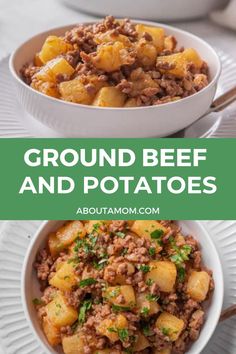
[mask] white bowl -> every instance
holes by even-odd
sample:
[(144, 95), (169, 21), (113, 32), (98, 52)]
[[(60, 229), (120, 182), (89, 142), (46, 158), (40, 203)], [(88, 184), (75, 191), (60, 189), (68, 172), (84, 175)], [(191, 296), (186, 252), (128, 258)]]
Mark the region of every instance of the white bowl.
[(229, 0), (203, 0), (199, 1), (193, 0), (145, 0), (147, 1), (139, 0), (121, 0), (117, 1), (105, 0), (63, 0), (64, 3), (76, 9), (81, 10), (96, 15), (103, 16), (107, 14), (112, 14), (117, 17), (124, 17), (139, 18), (147, 20), (172, 21), (197, 18), (207, 16), (209, 12), (226, 4)]
[(16, 90), (17, 98), (27, 112), (47, 126), (59, 132), (66, 137), (81, 137), (133, 138), (164, 137), (183, 129), (195, 121), (208, 110), (213, 100), (221, 70), (221, 63), (216, 53), (211, 46), (201, 39), (189, 33), (170, 26), (142, 21), (142, 23), (151, 25), (162, 26), (167, 34), (173, 34), (177, 39), (180, 46), (191, 47), (195, 48), (203, 59), (208, 63), (210, 70), (210, 81), (209, 85), (197, 93), (191, 96), (178, 101), (157, 106), (126, 108), (103, 108), (77, 104), (63, 101), (58, 99), (47, 96), (33, 89), (21, 80), (20, 71), (24, 64), (31, 61), (35, 53), (39, 51), (46, 37), (50, 34), (61, 35), (75, 25), (63, 27), (48, 31), (38, 35), (25, 42), (11, 55), (10, 62), (10, 70), (16, 86)]
[[(209, 235), (199, 222), (195, 221), (182, 221), (178, 223), (182, 228), (184, 234), (192, 234), (200, 243), (202, 251), (204, 265), (213, 270), (213, 274), (215, 283), (215, 290), (212, 297), (211, 302), (206, 309), (207, 313), (206, 320), (201, 332), (199, 339), (193, 344), (187, 354), (199, 354), (206, 345), (213, 333), (218, 322), (222, 308), (224, 287), (222, 269), (219, 257), (215, 247)], [(40, 326), (32, 300), (35, 298), (40, 297), (40, 287), (36, 276), (36, 272), (33, 269), (33, 264), (35, 260), (37, 252), (45, 246), (48, 234), (53, 230), (55, 230), (64, 222), (60, 221), (46, 221), (40, 228), (32, 240), (24, 261), (22, 273), (22, 300), (26, 317), (31, 328), (47, 354), (55, 354), (63, 352), (59, 348), (54, 349), (48, 344)]]

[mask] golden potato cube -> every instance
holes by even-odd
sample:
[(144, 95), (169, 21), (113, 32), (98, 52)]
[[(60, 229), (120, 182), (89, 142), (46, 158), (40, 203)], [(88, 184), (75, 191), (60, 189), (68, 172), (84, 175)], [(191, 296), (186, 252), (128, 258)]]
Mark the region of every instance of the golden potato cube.
[(77, 320), (78, 316), (78, 314), (76, 310), (72, 307), (68, 305), (67, 304), (65, 297), (60, 293), (58, 293), (53, 300), (48, 304), (45, 307), (48, 318), (48, 319), (54, 326), (58, 328), (71, 325)]
[(137, 308), (138, 308), (140, 313), (145, 317), (146, 313), (143, 309), (147, 309), (147, 315), (150, 316), (159, 312), (161, 308), (160, 309), (160, 305), (157, 302), (157, 301), (150, 300), (148, 296), (149, 294), (146, 292), (142, 293), (137, 294), (136, 300), (137, 304)]
[(48, 62), (46, 66), (50, 69), (54, 77), (55, 79), (57, 75), (60, 74), (66, 75), (70, 77), (74, 72), (76, 70), (63, 58), (56, 58)]
[(115, 87), (104, 87), (99, 90), (92, 104), (93, 106), (104, 107), (123, 107), (126, 99), (126, 95), (120, 91), (120, 90)]
[(60, 242), (64, 244), (65, 247), (70, 245), (71, 244), (78, 238), (82, 238), (84, 237), (86, 233), (83, 223), (80, 221), (71, 221), (69, 222), (68, 222), (57, 230), (56, 235)]
[(165, 33), (163, 28), (154, 27), (148, 26), (142, 24), (138, 24), (137, 26), (136, 24), (136, 31), (138, 32), (139, 36), (139, 38), (142, 38), (145, 33), (147, 33), (152, 37), (152, 41), (156, 48), (159, 54), (164, 48), (164, 43)]
[(156, 283), (159, 287), (161, 291), (166, 292), (172, 292), (174, 289), (175, 284), (177, 275), (177, 272), (175, 264), (169, 261), (153, 261), (149, 263), (151, 269), (146, 275), (146, 280), (147, 282), (149, 278), (150, 279)]
[(58, 239), (55, 232), (49, 234), (48, 244), (50, 252), (50, 254), (53, 256), (51, 257), (55, 257), (63, 251), (65, 247), (63, 243)]
[(90, 105), (94, 99), (94, 95), (89, 94), (85, 86), (81, 83), (80, 79), (76, 78), (75, 79), (68, 81), (61, 82), (59, 85), (59, 91), (61, 95), (61, 98), (66, 101), (81, 104)]
[[(134, 290), (132, 286), (130, 285), (120, 285), (122, 286), (117, 286), (107, 287), (105, 291), (103, 293), (103, 297), (107, 299), (111, 304), (121, 307), (128, 308), (135, 306), (136, 302), (136, 300)], [(121, 304), (117, 301), (117, 297), (119, 296), (122, 295), (125, 301)]]
[(84, 343), (82, 339), (79, 334), (75, 334), (71, 336), (67, 336), (62, 339), (63, 352), (66, 354), (84, 354)]
[(94, 40), (96, 44), (110, 43), (119, 42), (123, 43), (125, 47), (129, 47), (132, 45), (128, 37), (124, 35), (113, 33), (115, 32), (111, 30), (104, 33), (100, 33), (96, 34)]
[(119, 336), (117, 332), (118, 329), (121, 329), (128, 328), (128, 322), (126, 318), (126, 317), (119, 313), (115, 319), (109, 319), (109, 318), (102, 320), (97, 328), (97, 332), (102, 335), (108, 337), (111, 342), (115, 342), (119, 340)]
[(64, 262), (62, 266), (60, 268), (51, 279), (50, 278), (49, 284), (62, 291), (70, 291), (77, 283), (78, 285), (78, 278), (75, 274), (74, 264), (71, 262)]
[[(155, 220), (136, 220), (132, 226), (131, 231), (138, 235), (140, 237), (142, 237), (147, 239), (151, 241), (155, 241), (161, 240), (162, 234), (164, 235), (166, 233), (167, 229), (161, 224), (157, 221)], [(157, 242), (156, 251), (157, 253), (161, 251), (162, 247)], [(160, 235), (159, 240), (158, 237), (158, 232)]]
[(47, 37), (46, 41), (45, 41), (41, 50), (39, 54), (38, 55), (41, 62), (45, 64), (52, 59), (53, 59), (61, 54), (63, 54), (67, 52), (68, 51), (73, 49), (73, 46), (68, 43), (67, 43), (61, 38), (56, 36), (50, 35), (52, 36)]
[(48, 320), (47, 316), (45, 317), (43, 317), (43, 324), (42, 322), (43, 331), (46, 336), (48, 341), (51, 346), (56, 346), (60, 344), (61, 342), (61, 334), (60, 330), (56, 327)]
[(56, 85), (52, 82), (51, 83), (51, 78), (49, 82), (40, 81), (36, 80), (33, 80), (30, 86), (36, 90), (48, 96), (56, 98), (59, 98), (59, 93)]
[(188, 280), (187, 287), (187, 292), (193, 300), (200, 302), (204, 301), (206, 299), (209, 289), (210, 281), (210, 277), (208, 273), (204, 271), (193, 271), (190, 276)]
[(147, 67), (152, 66), (156, 63), (157, 55), (157, 50), (155, 46), (149, 42), (147, 42), (144, 40), (140, 40), (136, 47), (137, 53), (137, 57), (142, 66), (146, 66)]
[(98, 47), (97, 54), (95, 57), (92, 57), (93, 65), (98, 69), (103, 70), (107, 72), (111, 72), (119, 70), (122, 65), (127, 65), (131, 63), (132, 59), (124, 44), (118, 41), (113, 43), (104, 44)]
[(156, 322), (156, 325), (159, 330), (163, 332), (164, 335), (168, 336), (171, 341), (176, 341), (180, 335), (183, 330), (185, 325), (183, 320), (178, 318), (175, 316), (167, 312), (163, 312), (158, 318)]
[(134, 352), (139, 351), (137, 352), (142, 351), (150, 346), (150, 344), (148, 340), (143, 334), (139, 332), (137, 335), (137, 339), (134, 345), (133, 350), (136, 351)]
[(191, 63), (193, 63), (197, 69), (200, 69), (203, 63), (198, 53), (194, 49), (190, 48), (189, 48), (180, 53), (174, 54), (167, 56), (162, 56), (157, 58), (157, 65), (159, 64), (163, 64), (167, 63), (171, 65), (173, 64), (175, 68), (171, 69), (160, 69), (161, 72), (165, 73), (165, 72), (173, 75), (177, 77), (181, 78), (185, 76), (187, 72), (187, 65)]
[(137, 99), (135, 98), (129, 98), (125, 103), (124, 107), (128, 107), (126, 108), (132, 107), (136, 107), (138, 106), (137, 101)]

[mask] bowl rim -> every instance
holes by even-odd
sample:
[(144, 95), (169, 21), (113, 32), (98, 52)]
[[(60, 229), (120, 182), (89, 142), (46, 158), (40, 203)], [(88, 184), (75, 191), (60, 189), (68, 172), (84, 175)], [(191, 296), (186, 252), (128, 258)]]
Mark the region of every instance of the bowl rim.
[[(217, 250), (212, 240), (210, 235), (204, 226), (203, 226), (199, 220), (183, 221), (181, 222), (191, 222), (195, 223), (200, 230), (202, 234), (206, 237), (206, 241), (211, 248), (211, 258), (214, 258), (217, 265), (217, 273), (214, 278), (215, 280), (217, 274), (217, 283), (219, 284), (217, 288), (217, 298), (214, 302), (216, 308), (213, 315), (210, 319), (212, 322), (210, 329), (206, 335), (205, 334), (205, 339), (201, 345), (199, 345), (193, 354), (198, 354), (204, 349), (211, 338), (218, 324), (222, 309), (223, 305), (224, 295), (224, 281), (223, 270), (220, 258)], [(46, 352), (48, 354), (53, 354), (49, 349), (50, 345), (46, 345), (44, 341), (40, 337), (38, 332), (33, 324), (30, 313), (26, 295), (27, 284), (27, 275), (29, 258), (34, 246), (40, 235), (50, 222), (64, 222), (61, 220), (46, 220), (42, 222), (41, 226), (37, 229), (32, 238), (24, 259), (23, 264), (21, 278), (21, 297), (24, 313), (26, 317), (27, 322), (35, 337), (38, 342)], [(212, 302), (209, 307), (213, 306)], [(199, 342), (197, 340), (195, 343)]]
[[(200, 37), (195, 35), (190, 32), (180, 29), (177, 27), (164, 24), (165, 23), (150, 21), (146, 21), (135, 19), (130, 20), (136, 24), (140, 23), (141, 24), (151, 25), (157, 27), (161, 27), (170, 31), (173, 31), (186, 36), (200, 43), (204, 46), (210, 51), (212, 56), (217, 64), (217, 68), (216, 73), (208, 85), (201, 90), (189, 96), (176, 101), (169, 102), (158, 105), (135, 107), (101, 107), (70, 102), (49, 96), (38, 91), (34, 89), (30, 86), (26, 84), (18, 74), (15, 69), (15, 62), (17, 55), (21, 50), (24, 45), (33, 41), (37, 37), (45, 35), (49, 35), (50, 32), (57, 31), (65, 29), (65, 31), (70, 29), (80, 24), (87, 25), (96, 23), (99, 21), (80, 21), (79, 23), (66, 25), (52, 28), (42, 32), (37, 33), (36, 35), (32, 36), (26, 40), (14, 50), (10, 56), (9, 61), (9, 67), (11, 74), (17, 82), (34, 94), (36, 94), (50, 102), (57, 102), (61, 105), (65, 106), (84, 108), (92, 110), (121, 111), (130, 111), (141, 110), (156, 109), (172, 105), (178, 105), (186, 101), (203, 94), (218, 82), (222, 69), (222, 65), (219, 57), (215, 49), (208, 43)], [(121, 18), (117, 18), (118, 20)]]

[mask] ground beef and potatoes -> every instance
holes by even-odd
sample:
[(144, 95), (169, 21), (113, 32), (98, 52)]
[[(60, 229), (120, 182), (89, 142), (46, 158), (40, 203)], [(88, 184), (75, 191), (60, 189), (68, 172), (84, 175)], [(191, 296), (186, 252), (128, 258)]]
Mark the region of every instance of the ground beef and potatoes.
[(38, 279), (41, 284), (42, 298), (33, 300), (44, 332), (51, 346), (62, 345), (64, 354), (123, 354), (127, 353), (152, 354), (186, 353), (191, 343), (198, 339), (205, 317), (204, 308), (211, 295), (214, 288), (212, 273), (202, 265), (199, 243), (191, 236), (183, 236), (180, 229), (175, 222), (169, 221), (70, 221), (48, 236), (48, 246), (38, 253), (35, 265)]
[(208, 67), (194, 48), (178, 48), (176, 38), (166, 35), (164, 29), (140, 24), (134, 24), (129, 19), (117, 20), (110, 16), (101, 22), (89, 25), (78, 25), (60, 37), (51, 34), (45, 41), (40, 52), (35, 55), (34, 62), (24, 66), (22, 70), (23, 80), (33, 88), (47, 95), (66, 101), (81, 104), (103, 107), (131, 107), (155, 105), (176, 101), (191, 95), (201, 90), (208, 85)]

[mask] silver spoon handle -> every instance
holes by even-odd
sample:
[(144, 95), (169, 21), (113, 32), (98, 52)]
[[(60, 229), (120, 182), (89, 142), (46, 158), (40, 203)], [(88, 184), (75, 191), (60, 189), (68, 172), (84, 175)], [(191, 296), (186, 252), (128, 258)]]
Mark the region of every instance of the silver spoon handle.
[(222, 311), (219, 322), (220, 322), (224, 321), (234, 316), (236, 316), (236, 305), (233, 305), (228, 308)]
[(236, 87), (233, 87), (233, 88), (229, 90), (219, 97), (213, 101), (209, 111), (212, 112), (218, 112), (224, 109), (236, 100)]

